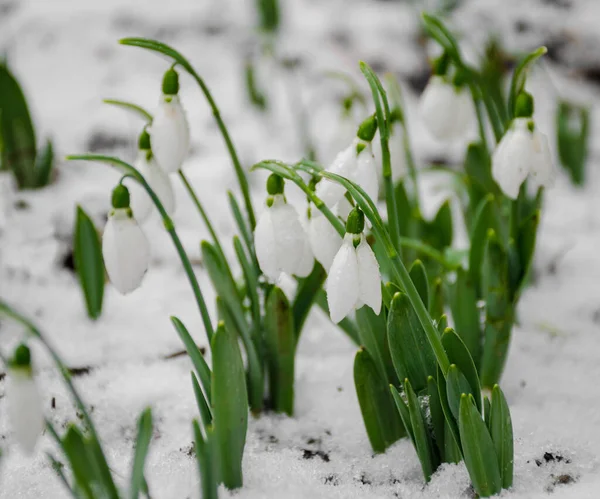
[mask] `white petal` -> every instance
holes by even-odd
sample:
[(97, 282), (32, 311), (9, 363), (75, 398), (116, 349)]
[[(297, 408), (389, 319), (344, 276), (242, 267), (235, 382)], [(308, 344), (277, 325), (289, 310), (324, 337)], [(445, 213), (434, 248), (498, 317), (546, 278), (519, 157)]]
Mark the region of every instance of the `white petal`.
[(519, 188), (527, 176), (533, 158), (532, 139), (531, 133), (521, 119), (517, 119), (498, 145), (492, 159), (492, 174), (495, 180), (507, 196), (514, 198), (518, 197)]
[(536, 130), (533, 134), (533, 138), (534, 158), (531, 164), (530, 171), (531, 179), (534, 186), (538, 187), (542, 186), (547, 187), (552, 187), (555, 181), (556, 173), (551, 157), (548, 139), (546, 135)]
[[(148, 130), (151, 137), (151, 142), (152, 150), (158, 163), (163, 170), (168, 173), (174, 172), (180, 169), (189, 152), (189, 143), (190, 139), (189, 128), (186, 116), (179, 100), (178, 96), (162, 96), (157, 110), (152, 123)], [(168, 103), (166, 98), (170, 98)]]
[(356, 168), (352, 174), (350, 179), (354, 181), (363, 188), (372, 200), (376, 203), (378, 198), (378, 188), (379, 190), (377, 169), (371, 149), (370, 144), (357, 156), (357, 164)]
[(129, 216), (126, 209), (116, 209), (111, 212), (103, 234), (102, 247), (105, 266), (109, 277), (116, 289), (122, 294), (127, 294), (139, 287), (149, 266), (150, 252), (148, 240), (134, 218)]
[[(171, 180), (166, 172), (161, 169), (153, 156), (148, 162), (146, 150), (140, 150), (136, 159), (134, 165), (142, 175), (156, 194), (163, 205), (168, 214), (172, 216), (175, 210), (175, 198)], [(153, 202), (145, 190), (139, 183), (134, 181), (127, 184), (127, 186), (130, 190), (131, 204), (131, 208), (138, 223), (142, 223), (147, 220), (154, 207)]]
[[(346, 177), (349, 177), (356, 167), (356, 141), (353, 141), (351, 145), (339, 153), (327, 171)], [(315, 192), (317, 197), (321, 199), (329, 208), (333, 207), (344, 195), (346, 191), (344, 187), (335, 182), (323, 178), (317, 185)]]
[(278, 268), (276, 256), (276, 246), (270, 208), (266, 208), (260, 217), (256, 226), (254, 234), (254, 241), (257, 259), (261, 270), (268, 279), (274, 282), (277, 280), (281, 272)]
[(420, 104), (420, 111), (424, 124), (433, 137), (441, 141), (452, 140), (464, 135), (466, 128), (473, 119), (473, 111), (467, 89), (456, 89), (452, 84), (446, 82), (441, 76), (433, 76), (430, 80), (421, 97)]
[(357, 260), (358, 264), (359, 284), (359, 297), (360, 301), (372, 308), (377, 315), (380, 313), (382, 300), (381, 284), (381, 280), (378, 262), (370, 246), (362, 235), (362, 239), (356, 250)]
[(335, 214), (343, 220), (347, 220), (348, 214), (352, 211), (353, 207), (349, 200), (344, 195), (332, 209), (333, 213)]
[(296, 269), (294, 273), (297, 277), (307, 277), (311, 272), (314, 266), (314, 262), (315, 258), (314, 256), (307, 236), (305, 235), (303, 240), (302, 255), (297, 265)]
[(278, 269), (283, 272), (297, 275), (305, 270), (306, 264), (302, 268), (306, 239), (306, 234), (300, 222), (298, 214), (296, 210), (284, 200), (283, 196), (279, 195), (274, 197), (274, 202), (270, 209), (271, 213), (274, 234), (276, 253), (276, 258)]
[(343, 243), (335, 257), (329, 272), (326, 285), (329, 310), (331, 319), (334, 323), (338, 323), (351, 312), (353, 311), (359, 298), (359, 283), (358, 266), (356, 252), (352, 240), (352, 235), (347, 234), (344, 239)]
[(9, 370), (7, 382), (8, 415), (11, 427), (13, 429), (16, 440), (24, 451), (28, 454), (32, 454), (34, 450), (38, 438), (44, 429), (45, 423), (39, 393), (35, 381), (30, 373), (21, 368)]
[(338, 251), (342, 243), (342, 238), (326, 217), (322, 213), (315, 209), (309, 222), (308, 233), (309, 242), (314, 256), (327, 272), (330, 268), (334, 258)]

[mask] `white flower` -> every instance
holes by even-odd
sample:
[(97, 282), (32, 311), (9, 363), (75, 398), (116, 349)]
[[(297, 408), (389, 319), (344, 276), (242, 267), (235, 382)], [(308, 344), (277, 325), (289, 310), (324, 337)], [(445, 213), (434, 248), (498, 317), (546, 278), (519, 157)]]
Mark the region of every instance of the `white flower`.
[(466, 86), (457, 88), (451, 83), (446, 82), (442, 76), (433, 76), (429, 81), (420, 99), (420, 111), (425, 126), (433, 137), (441, 141), (449, 141), (463, 136), (473, 120), (474, 114), (473, 107), (469, 91)]
[(335, 323), (339, 322), (352, 311), (361, 307), (365, 304), (372, 308), (376, 314), (380, 314), (382, 298), (379, 266), (375, 256), (365, 238), (364, 234), (360, 234), (360, 243), (355, 249), (353, 241), (355, 235), (347, 233), (330, 269), (326, 285), (328, 302), (331, 320)]
[(32, 374), (31, 366), (16, 366), (9, 369), (6, 390), (8, 402), (8, 417), (17, 442), (28, 455), (33, 453), (38, 438), (46, 426), (38, 389)]
[(314, 209), (311, 218), (308, 223), (308, 237), (312, 251), (316, 260), (321, 264), (326, 271), (329, 270), (338, 251), (342, 243), (342, 238), (337, 231), (325, 216), (319, 210)]
[[(167, 213), (171, 216), (175, 210), (175, 198), (171, 180), (168, 175), (159, 165), (155, 159), (154, 155), (148, 150), (140, 149), (138, 153), (134, 166), (143, 176), (151, 188), (156, 194), (163, 205)], [(137, 182), (133, 182), (129, 187), (131, 195), (131, 207), (139, 223), (146, 221), (151, 213), (154, 205), (146, 190)]]
[(492, 174), (495, 180), (507, 196), (515, 199), (518, 195), (521, 184), (529, 175), (535, 186), (552, 186), (555, 178), (555, 172), (551, 158), (547, 136), (540, 132), (534, 127), (533, 122), (530, 118), (515, 118), (512, 123), (510, 128), (505, 134), (495, 150), (492, 161)]
[[(378, 181), (377, 170), (370, 143), (366, 144), (363, 150), (357, 155), (357, 145), (361, 143), (360, 139), (355, 139), (350, 146), (339, 153), (327, 171), (340, 175), (358, 184), (363, 188), (373, 201), (376, 201), (378, 196)], [(318, 183), (315, 192), (317, 197), (321, 199), (328, 207), (333, 207), (344, 196), (346, 189), (338, 183), (324, 178), (321, 182)]]
[(293, 274), (299, 277), (306, 277), (312, 269), (313, 260), (308, 239), (295, 209), (286, 202), (283, 194), (273, 195), (273, 202), (271, 206), (266, 208), (258, 221), (254, 234), (256, 254), (262, 272), (272, 281), (277, 281), (281, 273)]
[(115, 208), (111, 212), (103, 234), (102, 247), (104, 262), (109, 278), (117, 290), (122, 294), (126, 294), (138, 288), (149, 266), (150, 256), (150, 250), (148, 240), (132, 215), (132, 211), (128, 208)]
[(176, 95), (163, 95), (160, 102), (151, 125), (148, 130), (152, 141), (152, 149), (158, 163), (163, 170), (168, 173), (175, 172), (180, 169), (189, 152), (190, 133), (186, 116), (178, 96)]

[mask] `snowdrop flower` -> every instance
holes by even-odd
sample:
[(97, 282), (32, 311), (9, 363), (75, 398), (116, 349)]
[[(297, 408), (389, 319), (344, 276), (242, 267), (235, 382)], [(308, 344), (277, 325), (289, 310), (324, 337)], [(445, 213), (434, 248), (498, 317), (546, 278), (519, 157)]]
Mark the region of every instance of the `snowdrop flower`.
[[(365, 143), (356, 137), (351, 145), (338, 154), (327, 171), (340, 175), (360, 185), (375, 202), (378, 196), (378, 175), (375, 161), (370, 143)], [(346, 192), (345, 188), (337, 183), (324, 178), (322, 181), (318, 183), (315, 192), (317, 196), (330, 208), (340, 201)]]
[(506, 195), (514, 199), (518, 196), (521, 184), (529, 176), (536, 187), (545, 186), (549, 187), (553, 185), (555, 178), (555, 171), (551, 159), (548, 141), (546, 135), (538, 131), (531, 117), (533, 110), (533, 98), (524, 92), (517, 98), (517, 117), (513, 121), (509, 129), (502, 138), (495, 151), (492, 160), (492, 176)]
[(163, 94), (149, 130), (152, 140), (152, 149), (158, 163), (164, 171), (168, 173), (175, 172), (180, 169), (189, 151), (190, 134), (187, 119), (178, 95), (179, 85), (177, 72), (171, 68), (165, 74), (162, 86)]
[[(170, 216), (175, 212), (175, 197), (171, 180), (166, 172), (160, 167), (152, 153), (149, 134), (144, 130), (140, 136), (138, 155), (135, 161), (134, 166), (142, 175), (158, 197), (166, 211)], [(137, 221), (141, 223), (145, 222), (149, 217), (153, 209), (154, 205), (150, 197), (144, 188), (137, 182), (133, 182), (130, 188), (131, 203), (131, 207), (136, 216)]]
[(331, 319), (334, 323), (338, 323), (352, 311), (366, 305), (372, 308), (376, 314), (380, 314), (382, 298), (379, 266), (375, 256), (363, 233), (364, 227), (364, 214), (356, 207), (350, 214), (346, 226), (346, 234), (342, 244), (332, 263), (326, 285), (328, 303)]
[(35, 448), (38, 439), (45, 427), (45, 422), (38, 390), (32, 371), (30, 350), (25, 344), (21, 344), (15, 351), (13, 359), (10, 363), (7, 381), (8, 417), (17, 442), (26, 454), (31, 455)]
[(267, 190), (270, 196), (267, 201), (267, 206), (257, 223), (254, 234), (256, 254), (260, 268), (267, 278), (274, 282), (278, 281), (281, 273), (293, 274), (299, 277), (306, 277), (311, 272), (314, 262), (309, 242), (296, 210), (286, 202), (284, 195), (284, 180), (277, 175), (271, 174), (267, 181)]
[(473, 121), (474, 113), (470, 94), (466, 85), (458, 86), (449, 82), (441, 75), (433, 75), (428, 83), (420, 99), (420, 112), (424, 123), (431, 136), (440, 141), (450, 141), (462, 137)]
[(106, 270), (111, 281), (117, 290), (122, 294), (126, 294), (138, 288), (149, 266), (150, 250), (148, 241), (133, 215), (130, 205), (129, 193), (126, 187), (119, 184), (113, 191), (112, 201), (113, 209), (110, 213), (104, 232), (102, 242), (103, 256)]

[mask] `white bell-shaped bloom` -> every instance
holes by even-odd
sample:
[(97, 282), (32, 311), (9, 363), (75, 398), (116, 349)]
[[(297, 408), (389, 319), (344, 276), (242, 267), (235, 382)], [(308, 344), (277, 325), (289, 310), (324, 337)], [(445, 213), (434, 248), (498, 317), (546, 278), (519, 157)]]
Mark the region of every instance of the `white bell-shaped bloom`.
[[(370, 144), (366, 144), (357, 156), (357, 146), (360, 142), (359, 139), (355, 139), (350, 146), (339, 153), (327, 171), (340, 175), (360, 185), (375, 202), (377, 200), (378, 192), (378, 184), (377, 169)], [(344, 187), (336, 182), (323, 178), (317, 185), (315, 193), (328, 207), (332, 207), (341, 200), (347, 190)]]
[(551, 159), (548, 141), (546, 135), (538, 131), (530, 118), (516, 118), (512, 123), (510, 128), (505, 134), (495, 150), (492, 161), (492, 176), (506, 195), (514, 199), (518, 196), (519, 190), (521, 185), (528, 175), (536, 186), (552, 186), (555, 179), (555, 171)]
[(360, 242), (355, 249), (354, 240), (355, 235), (347, 233), (340, 248), (333, 261), (326, 284), (329, 310), (331, 319), (334, 323), (338, 323), (352, 311), (366, 305), (372, 308), (376, 315), (380, 313), (382, 300), (381, 287), (381, 281), (378, 262), (372, 250), (366, 240), (364, 234), (360, 234)]
[(441, 141), (448, 141), (456, 139), (464, 135), (474, 119), (474, 109), (469, 91), (466, 86), (456, 87), (440, 76), (433, 76), (429, 81), (420, 99), (420, 111), (424, 124), (433, 137)]
[[(172, 216), (175, 210), (175, 196), (171, 180), (169, 176), (159, 165), (155, 159), (155, 156), (147, 150), (138, 150), (138, 155), (134, 164), (135, 168), (141, 173), (151, 188), (156, 194), (163, 205), (167, 213)], [(145, 222), (149, 217), (152, 212), (154, 205), (146, 190), (135, 181), (127, 187), (129, 187), (131, 198), (131, 207), (139, 223)]]
[(128, 208), (118, 208), (112, 210), (104, 231), (102, 243), (102, 248), (105, 267), (111, 282), (121, 294), (127, 294), (139, 287), (149, 266), (150, 258), (150, 248), (147, 238), (132, 215), (132, 211)]
[(278, 280), (281, 273), (293, 274), (299, 277), (306, 277), (312, 269), (312, 255), (305, 231), (294, 208), (288, 204), (282, 194), (278, 194), (273, 197), (273, 204), (264, 210), (256, 226), (254, 235), (256, 254), (261, 271), (274, 283)]
[(321, 264), (326, 271), (329, 270), (338, 251), (342, 243), (342, 238), (330, 222), (320, 211), (315, 209), (308, 224), (308, 237), (312, 251), (316, 260)]
[(177, 95), (163, 95), (156, 111), (151, 125), (148, 129), (152, 142), (152, 149), (155, 157), (158, 163), (163, 170), (168, 173), (175, 172), (180, 169), (189, 152), (190, 136), (189, 127), (185, 112)]
[(24, 367), (18, 366), (9, 369), (6, 389), (8, 404), (8, 415), (11, 427), (13, 429), (16, 440), (25, 453), (32, 454), (35, 448), (38, 439), (46, 426), (38, 389), (29, 366)]

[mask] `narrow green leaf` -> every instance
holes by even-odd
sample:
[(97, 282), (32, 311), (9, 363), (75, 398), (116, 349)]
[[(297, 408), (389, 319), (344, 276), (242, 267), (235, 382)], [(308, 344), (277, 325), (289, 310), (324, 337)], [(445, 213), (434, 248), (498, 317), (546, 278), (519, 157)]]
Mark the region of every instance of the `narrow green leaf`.
[(253, 244), (253, 236), (244, 219), (237, 201), (234, 195), (231, 191), (227, 191), (228, 198), (231, 210), (235, 221), (242, 239), (244, 241), (248, 254), (251, 255), (251, 259), (256, 267), (258, 267)]
[(103, 99), (103, 103), (111, 105), (130, 111), (131, 111), (138, 115), (141, 119), (151, 124), (153, 118), (152, 114), (142, 107), (138, 105), (125, 101), (113, 99)]
[(389, 385), (390, 391), (398, 412), (407, 434), (411, 440), (414, 447), (415, 443), (415, 439), (413, 431), (411, 422), (410, 415), (408, 408), (397, 389), (394, 385)]
[(234, 489), (242, 487), (242, 460), (246, 437), (248, 421), (248, 400), (244, 366), (236, 336), (232, 331), (228, 331), (223, 322), (220, 322), (213, 338), (212, 343), (213, 370), (212, 377), (212, 403), (215, 437), (218, 444), (221, 475), (220, 479), (227, 488)]
[(408, 411), (409, 411), (415, 446), (426, 482), (430, 481), (432, 475), (439, 465), (439, 459), (435, 453), (433, 448), (433, 444), (427, 428), (427, 424), (418, 399), (408, 379), (404, 380), (404, 388), (407, 399)]
[(396, 384), (399, 382), (391, 358), (387, 333), (385, 314), (383, 313), (376, 315), (370, 307), (361, 307), (356, 313), (360, 343), (367, 351), (379, 369), (382, 379), (388, 384)]
[(444, 313), (437, 322), (436, 326), (440, 336), (441, 336), (448, 326), (448, 320), (446, 315)]
[(519, 277), (513, 292), (513, 301), (517, 302), (526, 282), (532, 267), (537, 237), (538, 228), (540, 219), (540, 214), (538, 210), (531, 216), (522, 223), (518, 233), (517, 248), (519, 259), (519, 268), (520, 272)]
[(424, 305), (427, 307), (429, 306), (429, 287), (427, 274), (424, 264), (419, 260), (415, 260), (409, 270), (409, 274), (419, 294)]
[(407, 295), (402, 293), (396, 293), (393, 299), (391, 308), (388, 315), (388, 341), (393, 364), (399, 379), (408, 378), (416, 390), (420, 391), (427, 386), (427, 378), (436, 372), (437, 367), (436, 360), (427, 337)]
[(481, 352), (482, 334), (480, 320), (480, 311), (477, 304), (477, 291), (471, 275), (460, 267), (456, 273), (456, 280), (451, 288), (449, 304), (451, 309), (456, 331), (467, 347), (475, 364), (478, 365), (481, 360)]
[(95, 320), (101, 315), (105, 281), (105, 276), (100, 237), (91, 219), (79, 205), (77, 211), (74, 231), (73, 250), (75, 267), (84, 296), (89, 317)]
[(51, 179), (51, 174), (54, 163), (54, 156), (53, 145), (51, 141), (47, 140), (44, 147), (41, 152), (38, 152), (35, 163), (35, 187), (43, 187), (49, 184)]
[(457, 366), (459, 370), (464, 376), (468, 382), (471, 388), (471, 392), (474, 397), (479, 411), (482, 412), (481, 399), (481, 389), (478, 374), (472, 358), (465, 344), (453, 329), (447, 328), (442, 337), (442, 343), (450, 361)]
[(386, 382), (382, 378), (372, 358), (366, 350), (360, 349), (356, 355), (354, 365), (354, 379), (356, 391), (367, 434), (374, 452), (382, 453), (391, 445), (404, 435), (401, 421), (392, 401)]
[(491, 404), (490, 400), (487, 395), (483, 397), (484, 401), (483, 405), (484, 407), (484, 419), (489, 430), (491, 411)]
[(183, 343), (201, 382), (209, 404), (211, 401), (211, 371), (203, 355), (184, 325), (177, 317), (172, 316), (170, 319)]
[(138, 429), (130, 485), (130, 499), (138, 499), (144, 477), (144, 467), (153, 431), (153, 426), (151, 409), (147, 408), (140, 416), (138, 422)]
[(452, 214), (449, 200), (446, 200), (439, 209), (430, 225), (430, 230), (428, 231), (429, 241), (425, 241), (438, 250), (442, 250), (451, 245), (453, 238), (453, 227)]
[(294, 408), (294, 373), (296, 338), (292, 313), (289, 301), (281, 289), (275, 286), (270, 291), (265, 306), (265, 348), (270, 400), (273, 408), (276, 412), (282, 412), (292, 416)]
[(250, 300), (252, 315), (255, 328), (260, 328), (261, 326), (260, 300), (258, 294), (259, 285), (258, 282), (258, 277), (255, 269), (249, 261), (240, 240), (237, 236), (234, 236), (233, 241), (234, 248), (244, 276), (247, 294)]
[[(454, 434), (450, 424), (446, 418), (444, 425), (444, 431), (445, 429), (444, 438), (444, 462), (453, 463), (459, 463), (463, 459), (460, 446), (457, 442), (455, 434)], [(458, 430), (456, 430), (456, 431), (458, 435)]]
[[(461, 445), (460, 436), (457, 419), (454, 417), (449, 405), (448, 401), (447, 382), (441, 370), (438, 367), (437, 379), (437, 383), (439, 394), (439, 398), (446, 421), (445, 436), (445, 456), (448, 457), (451, 453), (452, 447), (457, 447), (459, 450), (459, 455), (462, 451), (459, 445)], [(453, 440), (454, 445), (451, 444)]]
[(453, 416), (457, 421), (459, 418), (459, 412), (461, 396), (463, 393), (472, 394), (472, 389), (467, 379), (455, 364), (451, 364), (451, 365), (446, 376), (446, 387), (448, 404)]
[(481, 280), (481, 271), (485, 254), (487, 235), (489, 229), (493, 229), (499, 234), (499, 221), (497, 210), (494, 203), (493, 195), (489, 195), (483, 199), (477, 208), (473, 226), (470, 235), (471, 246), (469, 256), (469, 272), (475, 286), (480, 286)]
[(205, 429), (212, 424), (212, 412), (209, 406), (205, 396), (201, 388), (197, 378), (194, 372), (191, 372), (191, 377), (193, 389), (202, 423)]
[(444, 314), (445, 304), (445, 299), (444, 286), (441, 277), (436, 277), (433, 282), (429, 298), (429, 306), (428, 306), (430, 317), (440, 317)]
[(207, 436), (206, 441), (203, 437), (197, 420), (193, 420), (193, 424), (194, 438), (196, 451), (196, 455), (201, 482), (201, 491), (202, 499), (218, 499), (218, 482), (215, 471), (215, 457), (212, 452), (214, 435), (211, 428), (207, 428)]
[(488, 497), (499, 493), (502, 488), (502, 482), (499, 471), (497, 455), (489, 432), (477, 409), (471, 396), (463, 393), (460, 402), (459, 429), (465, 463), (475, 491), (482, 497)]
[(446, 462), (445, 451), (445, 426), (446, 424), (445, 417), (439, 395), (437, 384), (432, 376), (428, 376), (428, 382), (427, 393), (429, 397), (429, 407), (431, 419), (431, 423), (433, 430), (433, 434), (440, 458), (444, 462)]
[(326, 278), (326, 272), (320, 264), (316, 262), (310, 274), (306, 278), (299, 280), (299, 284), (293, 306), (293, 314), (295, 329), (296, 341), (298, 341), (305, 321), (317, 295), (318, 290), (322, 288)]
[(95, 498), (94, 492), (96, 485), (97, 478), (92, 465), (89, 459), (89, 455), (83, 435), (75, 425), (71, 424), (62, 439), (61, 444), (63, 450), (68, 457), (76, 487), (82, 493), (84, 497), (91, 499)]
[(509, 408), (503, 393), (499, 386), (495, 385), (492, 391), (492, 398), (489, 425), (489, 431), (497, 454), (500, 473), (502, 481), (502, 488), (511, 488), (513, 481), (513, 466), (514, 460), (513, 435), (512, 422)]

